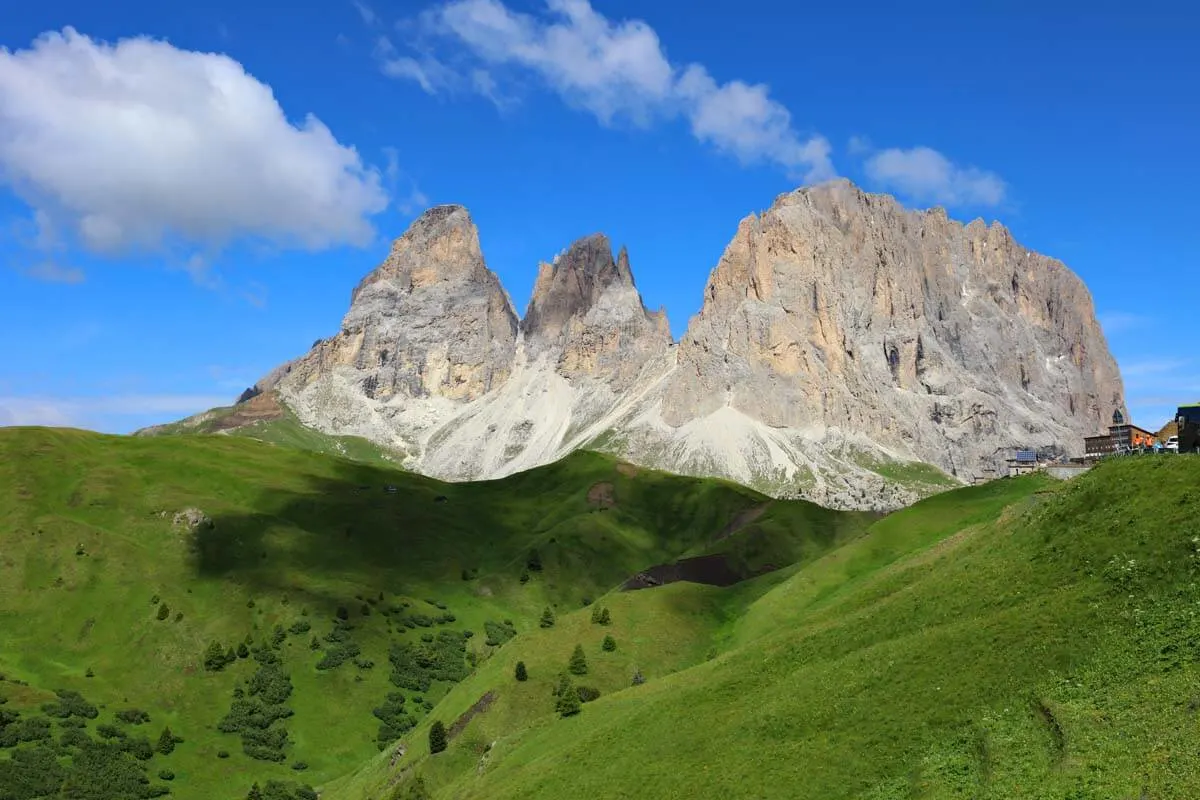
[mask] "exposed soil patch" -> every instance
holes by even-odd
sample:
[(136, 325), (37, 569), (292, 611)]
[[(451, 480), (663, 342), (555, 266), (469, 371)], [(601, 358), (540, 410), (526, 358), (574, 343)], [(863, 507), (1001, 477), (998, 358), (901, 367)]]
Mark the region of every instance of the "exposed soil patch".
[(588, 490), (587, 501), (591, 507), (605, 509), (614, 507), (616, 504), (615, 489), (612, 483), (608, 482), (600, 482), (595, 484)]
[(635, 465), (625, 462), (619, 462), (616, 467), (617, 471), (624, 476), (629, 477), (636, 477), (639, 473), (639, 469)]
[(749, 578), (769, 572), (775, 569), (774, 565), (768, 565), (750, 574), (744, 574), (733, 567), (722, 553), (683, 559), (673, 563), (656, 565), (638, 573), (626, 581), (620, 588), (624, 591), (642, 589), (683, 581), (723, 587), (732, 585)]
[(211, 430), (215, 432), (223, 430), (231, 430), (259, 422), (275, 420), (284, 417), (283, 408), (274, 392), (267, 392), (253, 397), (235, 406), (231, 413), (214, 421)]
[(447, 735), (448, 739), (453, 739), (464, 730), (474, 717), (488, 710), (496, 698), (496, 690), (489, 690), (453, 723), (447, 731)]

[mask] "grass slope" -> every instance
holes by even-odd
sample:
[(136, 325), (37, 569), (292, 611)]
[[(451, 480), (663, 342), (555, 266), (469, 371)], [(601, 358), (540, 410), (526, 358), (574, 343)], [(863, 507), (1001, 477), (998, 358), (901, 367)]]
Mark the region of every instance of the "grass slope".
[[(496, 692), (492, 709), (474, 718), (443, 754), (428, 756), (425, 722), (406, 739), (408, 753), (393, 766), (389, 753), (327, 788), (325, 797), (346, 800), (413, 796), (417, 776), (437, 798), (805, 797), (895, 800), (902, 798), (1172, 798), (1200, 796), (1200, 620), (1200, 458), (1168, 457), (1114, 460), (1065, 485), (1034, 476), (948, 492), (883, 519), (863, 536), (793, 568), (726, 590), (681, 585), (603, 598), (613, 608), (611, 629), (590, 624), (586, 610), (561, 619), (555, 628), (519, 637), (447, 696), (434, 714), (449, 724), (488, 691)], [(593, 670), (579, 680), (604, 692), (576, 717), (556, 718), (549, 691), (576, 642), (583, 645)], [(644, 685), (629, 686), (633, 668), (671, 652), (663, 659)], [(529, 682), (515, 683), (511, 669), (518, 659), (529, 665)], [(615, 653), (601, 651), (601, 637), (610, 631), (619, 642)], [(649, 645), (663, 633), (688, 644)]]
[(362, 437), (329, 435), (303, 425), (291, 410), (279, 400), (274, 393), (266, 393), (234, 406), (215, 408), (175, 422), (150, 427), (135, 433), (140, 436), (164, 436), (208, 434), (246, 437), (273, 444), (351, 459), (378, 466), (396, 467), (404, 460), (404, 453), (383, 446)]
[[(544, 607), (557, 609), (563, 630), (580, 623), (568, 613), (647, 566), (687, 554), (729, 552), (732, 562), (750, 567), (814, 558), (860, 534), (870, 517), (827, 511), (803, 502), (779, 502), (722, 481), (687, 479), (621, 465), (609, 457), (585, 453), (505, 480), (449, 485), (382, 466), (226, 435), (113, 437), (64, 429), (0, 429), (0, 675), (4, 708), (32, 718), (57, 689), (77, 691), (102, 708), (87, 730), (99, 731), (121, 709), (148, 711), (152, 738), (166, 725), (185, 740), (170, 755), (152, 757), (148, 771), (173, 773), (173, 797), (243, 796), (252, 782), (300, 779), (319, 786), (378, 753), (376, 710), (390, 693), (403, 693), (411, 718), (422, 719), (454, 686), (438, 679), (426, 690), (399, 689), (390, 678), (389, 649), (400, 642), (426, 650), (421, 638), (451, 631), (475, 634), (465, 644), (483, 673), (518, 641), (538, 642), (553, 631), (536, 627)], [(656, 591), (624, 594), (612, 601), (623, 659), (636, 655), (647, 676), (662, 676), (703, 660), (722, 618), (725, 594), (706, 587), (675, 585)], [(283, 763), (258, 761), (243, 754), (238, 735), (217, 730), (239, 687), (249, 691), (258, 667), (254, 657), (239, 658), (217, 673), (204, 669), (205, 650), (214, 642), (230, 649), (247, 639), (280, 664), (292, 683)], [(357, 644), (359, 657), (330, 670), (315, 667), (339, 646), (324, 639), (336, 632)], [(502, 648), (486, 644), (488, 625), (510, 620), (521, 635)], [(213, 522), (193, 529), (172, 521), (177, 511), (198, 508)], [(626, 631), (625, 604), (635, 603), (648, 627)], [(54, 722), (53, 741), (68, 734), (69, 721)], [(0, 783), (12, 763), (0, 747)], [(513, 705), (513, 726), (524, 725), (526, 711)], [(625, 680), (615, 667), (605, 692)], [(277, 625), (285, 630), (274, 648), (267, 646)], [(535, 548), (543, 569), (526, 566)]]

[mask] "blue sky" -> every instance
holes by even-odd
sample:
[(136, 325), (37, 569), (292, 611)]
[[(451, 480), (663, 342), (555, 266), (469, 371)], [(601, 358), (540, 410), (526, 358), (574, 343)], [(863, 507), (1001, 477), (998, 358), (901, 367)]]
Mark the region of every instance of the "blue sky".
[(227, 402), (266, 371), (337, 330), (352, 288), (425, 205), (454, 201), (468, 206), (480, 228), (485, 256), (523, 311), (539, 262), (579, 237), (598, 230), (629, 247), (635, 277), (649, 307), (665, 305), (677, 336), (699, 307), (704, 282), (742, 217), (807, 181), (840, 174), (871, 190), (891, 191), (912, 207), (944, 204), (957, 219), (1000, 219), (1029, 248), (1060, 258), (1086, 280), (1123, 371), (1134, 420), (1157, 427), (1179, 402), (1200, 399), (1194, 320), (1199, 247), (1200, 138), (1200, 7), (1188, 2), (837, 3), (587, 0), (463, 0), (302, 4), (284, 11), (221, 0), (202, 5), (112, 0), (104, 4), (47, 0), (6, 9), (0, 33), (0, 270), (0, 424), (68, 424), (120, 433)]

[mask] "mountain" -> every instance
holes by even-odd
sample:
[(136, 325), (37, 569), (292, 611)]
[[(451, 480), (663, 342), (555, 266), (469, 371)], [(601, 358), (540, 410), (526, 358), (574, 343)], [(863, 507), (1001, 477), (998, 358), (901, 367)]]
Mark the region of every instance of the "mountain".
[(998, 223), (951, 221), (943, 210), (909, 211), (891, 197), (864, 193), (845, 180), (782, 194), (767, 211), (746, 217), (709, 278), (702, 307), (678, 344), (672, 341), (665, 312), (649, 312), (636, 289), (628, 254), (599, 233), (580, 239), (550, 263), (543, 263), (523, 320), (483, 258), (475, 225), (462, 206), (438, 206), (426, 212), (393, 245), (388, 258), (356, 287), (339, 333), (267, 375), (246, 396), (273, 391), (304, 424), (327, 434), (362, 436), (405, 455), (405, 467), (450, 481), (498, 477), (546, 463), (580, 448), (602, 449), (639, 464), (684, 474), (726, 477), (778, 496), (799, 496), (840, 508), (893, 508), (948, 485), (993, 475), (1014, 447), (1071, 455), (1123, 405), (1123, 385), (1083, 282), (1060, 262), (1026, 250)]

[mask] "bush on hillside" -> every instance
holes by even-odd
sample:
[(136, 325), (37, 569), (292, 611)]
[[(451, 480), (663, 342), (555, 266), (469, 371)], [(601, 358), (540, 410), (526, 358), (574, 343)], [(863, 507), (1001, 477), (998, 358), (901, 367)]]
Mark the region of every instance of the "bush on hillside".
[(157, 613), (157, 619), (160, 621), (166, 620), (170, 615), (170, 611), (168, 607), (165, 603), (161, 603), (159, 607)]
[(616, 647), (616, 640), (610, 635), (606, 635), (602, 642), (602, 649), (607, 652), (615, 651)]
[(577, 644), (574, 649), (568, 663), (568, 671), (575, 675), (583, 675), (588, 673), (588, 667), (586, 657), (582, 645)]
[(381, 723), (377, 732), (376, 740), (381, 746), (400, 738), (404, 733), (416, 726), (416, 720), (405, 711), (404, 705), (406, 701), (405, 696), (399, 692), (390, 692), (382, 705), (375, 708), (372, 713)]
[(86, 701), (79, 692), (61, 690), (56, 692), (57, 702), (43, 704), (42, 711), (49, 716), (60, 719), (66, 719), (72, 717), (77, 717), (85, 719), (96, 719), (99, 713), (96, 706)]
[(578, 686), (576, 690), (579, 698), (582, 703), (590, 702), (596, 699), (600, 696), (599, 690), (593, 687), (585, 686)]
[(536, 549), (531, 549), (527, 561), (526, 565), (529, 571), (534, 572), (542, 572), (543, 566), (540, 554)]
[(554, 626), (555, 622), (555, 617), (552, 611), (549, 607), (546, 607), (543, 612), (538, 625), (542, 628), (549, 628)]
[(571, 716), (580, 713), (582, 704), (578, 690), (567, 679), (556, 701), (555, 710), (560, 716), (565, 717)]
[(227, 664), (232, 663), (237, 660), (236, 653), (231, 648), (228, 652), (223, 648), (219, 642), (213, 641), (207, 648), (204, 655), (203, 666), (206, 671), (218, 672), (224, 669)]
[(182, 738), (175, 735), (169, 727), (165, 727), (161, 733), (158, 739), (156, 747), (157, 752), (163, 755), (168, 755), (174, 751), (176, 745), (183, 742)]
[(116, 712), (115, 718), (122, 723), (133, 725), (139, 725), (147, 723), (151, 721), (149, 714), (143, 710), (135, 708)]
[(394, 643), (389, 652), (389, 660), (392, 666), (391, 682), (398, 687), (419, 692), (427, 692), (434, 681), (456, 683), (469, 675), (466, 660), (466, 638), (461, 632), (449, 631), (440, 631), (428, 641), (417, 643)]
[(489, 646), (497, 647), (502, 645), (511, 639), (516, 635), (516, 629), (509, 624), (502, 624), (489, 620), (484, 623), (486, 638), (485, 642)]
[(430, 753), (434, 754), (442, 752), (446, 750), (448, 742), (446, 729), (443, 723), (439, 720), (435, 720), (432, 724), (429, 731), (429, 741)]
[(528, 676), (525, 663), (522, 661), (518, 661), (515, 667), (514, 678), (521, 683), (527, 680)]

